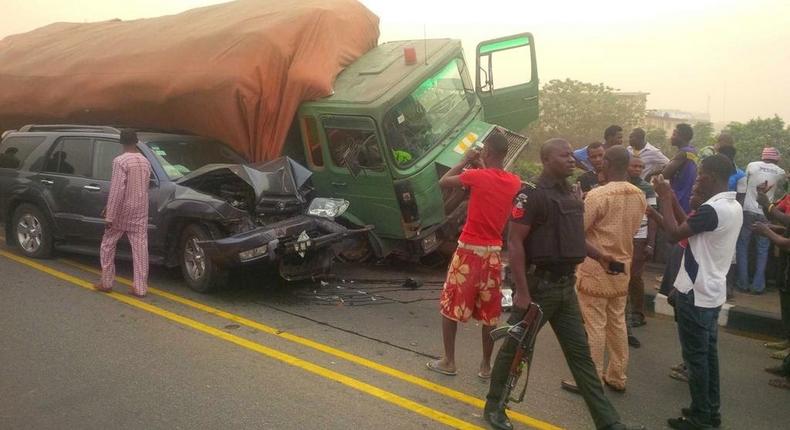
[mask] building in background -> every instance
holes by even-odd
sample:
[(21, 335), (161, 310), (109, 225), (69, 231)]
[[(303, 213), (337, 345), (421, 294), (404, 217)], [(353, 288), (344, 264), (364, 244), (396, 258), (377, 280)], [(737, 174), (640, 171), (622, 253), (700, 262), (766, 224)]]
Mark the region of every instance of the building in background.
[(706, 113), (691, 112), (667, 109), (650, 109), (646, 111), (645, 124), (645, 129), (663, 129), (669, 136), (677, 125), (681, 123), (686, 123), (693, 125), (702, 122), (710, 122), (710, 116)]

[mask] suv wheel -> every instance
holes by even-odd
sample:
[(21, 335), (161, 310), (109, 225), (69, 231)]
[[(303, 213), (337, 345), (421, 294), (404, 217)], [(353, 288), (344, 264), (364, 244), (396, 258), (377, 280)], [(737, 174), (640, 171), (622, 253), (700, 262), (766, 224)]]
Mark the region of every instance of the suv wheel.
[(14, 212), (12, 220), (12, 229), (16, 243), (24, 255), (34, 258), (48, 258), (52, 253), (52, 232), (49, 222), (40, 209), (30, 204), (21, 204)]
[(207, 258), (205, 253), (198, 243), (200, 241), (213, 239), (211, 234), (207, 228), (199, 224), (190, 224), (182, 232), (180, 244), (180, 264), (182, 275), (184, 279), (190, 288), (198, 292), (207, 293), (217, 289), (225, 284), (227, 280), (227, 271), (217, 266), (214, 262)]

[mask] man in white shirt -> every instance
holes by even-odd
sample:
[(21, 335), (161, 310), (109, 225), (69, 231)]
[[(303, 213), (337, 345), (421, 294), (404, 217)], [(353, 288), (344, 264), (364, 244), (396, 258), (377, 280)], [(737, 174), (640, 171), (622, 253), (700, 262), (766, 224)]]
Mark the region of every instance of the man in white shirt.
[(757, 186), (766, 187), (769, 200), (773, 201), (775, 190), (783, 187), (785, 172), (777, 163), (781, 157), (778, 150), (772, 147), (767, 147), (762, 150), (762, 160), (749, 163), (746, 169), (746, 187), (743, 207), (744, 213), (743, 217), (744, 221), (737, 244), (737, 262), (738, 272), (737, 289), (742, 292), (749, 292), (753, 294), (763, 294), (765, 287), (765, 272), (770, 242), (765, 236), (755, 235), (756, 247), (755, 271), (753, 279), (750, 285), (748, 269), (750, 242), (753, 236), (752, 225), (756, 222), (765, 222), (766, 218), (757, 202)]
[(632, 155), (640, 158), (644, 163), (644, 168), (640, 178), (648, 180), (653, 176), (661, 172), (670, 161), (658, 148), (645, 141), (646, 133), (642, 128), (634, 128), (629, 136), (629, 145), (627, 149)]
[(668, 182), (660, 174), (653, 182), (663, 217), (662, 225), (669, 238), (674, 241), (688, 240), (671, 296), (675, 303), (679, 337), (684, 360), (689, 370), (690, 408), (682, 408), (682, 417), (667, 420), (672, 429), (693, 430), (721, 426), (718, 355), (717, 350), (718, 317), (721, 306), (726, 302), (726, 277), (743, 218), (742, 206), (735, 200), (735, 192), (728, 190), (728, 180), (734, 170), (732, 162), (725, 155), (717, 154), (703, 160), (693, 188), (692, 200), (705, 202), (679, 226), (672, 211), (674, 195)]

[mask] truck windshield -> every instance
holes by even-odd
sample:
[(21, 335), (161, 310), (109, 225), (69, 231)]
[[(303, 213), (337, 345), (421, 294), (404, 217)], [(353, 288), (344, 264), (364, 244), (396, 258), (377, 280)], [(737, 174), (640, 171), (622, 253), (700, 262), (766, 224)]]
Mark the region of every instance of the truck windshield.
[(246, 162), (242, 157), (225, 145), (217, 141), (207, 140), (171, 140), (155, 141), (146, 143), (166, 173), (170, 180), (176, 180), (190, 172), (208, 164), (242, 164)]
[(398, 167), (408, 167), (418, 160), (444, 138), (448, 132), (458, 124), (468, 113), (474, 105), (474, 94), (462, 59), (456, 58), (450, 62), (436, 74), (424, 81), (408, 96), (387, 113), (384, 120), (384, 127), (388, 146)]

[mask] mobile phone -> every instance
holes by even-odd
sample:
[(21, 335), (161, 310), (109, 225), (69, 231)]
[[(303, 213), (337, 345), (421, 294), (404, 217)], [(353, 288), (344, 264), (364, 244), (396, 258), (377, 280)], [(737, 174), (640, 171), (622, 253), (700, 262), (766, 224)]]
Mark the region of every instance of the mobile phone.
[(611, 272), (618, 273), (624, 273), (625, 271), (625, 264), (621, 262), (610, 262), (609, 265), (609, 269)]

